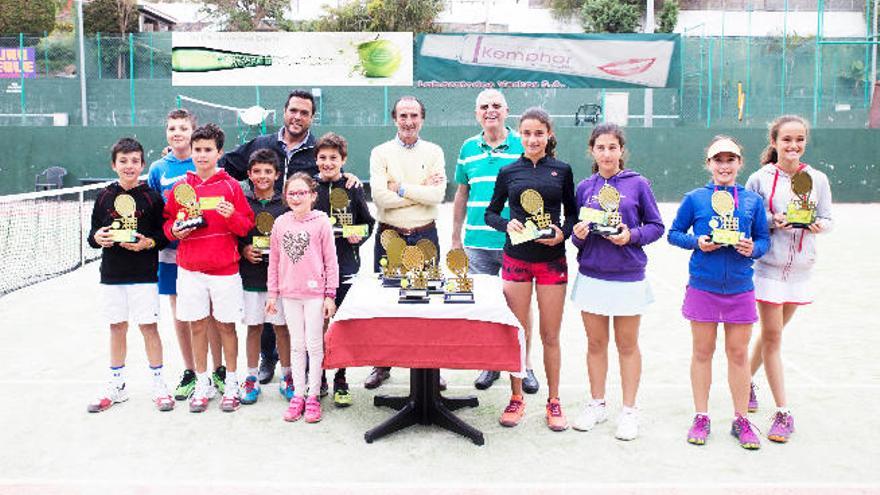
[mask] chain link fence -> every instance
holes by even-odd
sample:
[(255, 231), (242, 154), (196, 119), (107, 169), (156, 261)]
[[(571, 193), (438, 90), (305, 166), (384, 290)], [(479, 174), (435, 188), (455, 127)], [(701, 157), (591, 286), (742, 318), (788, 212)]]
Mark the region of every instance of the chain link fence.
[[(686, 36), (681, 39), (681, 87), (653, 90), (653, 127), (762, 127), (781, 113), (799, 113), (815, 121), (814, 127), (865, 127), (870, 101), (870, 57), (865, 45), (817, 45), (814, 37), (765, 38)], [(90, 126), (161, 126), (169, 109), (178, 105), (193, 109), (202, 122), (213, 121), (230, 130), (234, 128), (239, 141), (280, 123), (278, 116), (290, 87), (172, 87), (171, 82), (171, 32), (122, 35), (99, 34), (85, 39), (83, 57), (87, 90), (85, 108)], [(0, 73), (0, 125), (80, 125), (82, 118), (77, 40), (72, 34), (57, 36), (0, 36)], [(381, 87), (324, 87), (320, 89), (316, 119), (323, 125), (381, 126), (390, 124), (390, 108), (399, 96), (412, 93), (424, 101), (433, 126), (472, 125), (476, 90)], [(530, 106), (544, 106), (562, 127), (584, 123), (575, 117), (586, 109), (604, 105), (606, 93), (600, 89), (505, 89), (513, 116)], [(643, 126), (645, 89), (621, 90), (628, 93), (630, 126)], [(237, 110), (257, 105), (273, 111), (261, 127), (242, 124)], [(23, 78), (9, 65), (22, 53), (32, 65)]]

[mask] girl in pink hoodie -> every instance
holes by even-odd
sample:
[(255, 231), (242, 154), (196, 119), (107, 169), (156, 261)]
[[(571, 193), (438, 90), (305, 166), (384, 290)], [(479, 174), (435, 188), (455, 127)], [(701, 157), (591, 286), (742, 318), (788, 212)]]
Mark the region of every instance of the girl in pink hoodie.
[[(292, 371), (295, 393), (284, 416), (285, 421), (296, 421), (304, 416), (306, 422), (318, 422), (322, 418), (319, 397), (323, 356), (323, 322), (337, 311), (334, 300), (338, 282), (338, 267), (333, 232), (327, 216), (324, 212), (311, 209), (317, 198), (316, 183), (310, 176), (302, 172), (293, 174), (285, 184), (284, 197), (291, 210), (276, 219), (271, 233), (268, 275), (268, 296), (266, 306), (267, 313), (276, 314), (278, 303), (282, 304), (291, 338), (292, 350)], [(306, 354), (311, 365), (308, 372), (308, 388), (306, 388)]]

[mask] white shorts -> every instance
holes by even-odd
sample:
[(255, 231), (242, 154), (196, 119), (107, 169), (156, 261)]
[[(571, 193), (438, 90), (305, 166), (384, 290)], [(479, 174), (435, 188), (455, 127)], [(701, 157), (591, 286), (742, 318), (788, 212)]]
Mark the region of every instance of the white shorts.
[(181, 321), (197, 321), (203, 319), (212, 314), (216, 320), (222, 323), (237, 323), (243, 320), (243, 291), (241, 279), (239, 274), (227, 275), (210, 275), (198, 272), (192, 272), (178, 266), (177, 293), (177, 318)]
[(136, 324), (148, 324), (157, 323), (159, 318), (159, 297), (156, 283), (145, 283), (141, 284), (102, 284), (102, 313), (106, 322), (110, 324), (129, 322)]
[(754, 278), (755, 296), (757, 301), (774, 304), (790, 304), (803, 305), (812, 303), (814, 299), (814, 294), (809, 279), (797, 281), (783, 281), (762, 277), (755, 275)]
[(649, 306), (654, 300), (652, 291), (647, 279), (632, 282), (608, 281), (586, 276), (578, 272), (573, 285), (571, 300), (581, 311), (603, 316), (631, 316), (644, 314)]
[(242, 323), (245, 325), (261, 325), (264, 323), (270, 323), (274, 325), (286, 325), (283, 308), (283, 306), (278, 299), (276, 306), (277, 312), (273, 315), (265, 313), (265, 307), (268, 293), (264, 291), (244, 291), (244, 317)]

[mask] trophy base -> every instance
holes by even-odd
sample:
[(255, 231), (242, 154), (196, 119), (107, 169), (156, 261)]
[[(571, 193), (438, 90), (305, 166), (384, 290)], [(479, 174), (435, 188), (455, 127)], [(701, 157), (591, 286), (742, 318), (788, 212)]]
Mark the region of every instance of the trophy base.
[(207, 220), (201, 216), (184, 220), (178, 220), (174, 222), (175, 227), (179, 230), (203, 227), (207, 225)]
[(593, 224), (590, 228), (589, 232), (590, 234), (599, 235), (603, 237), (606, 237), (619, 234), (622, 232), (622, 228), (618, 226), (606, 226)]
[(429, 294), (444, 294), (444, 285), (445, 285), (443, 280), (428, 280), (427, 286)]
[(382, 276), (382, 286), (388, 288), (400, 288), (401, 284), (402, 277), (386, 277)]
[(475, 304), (473, 292), (448, 292), (444, 294), (444, 303), (449, 304)]
[(430, 301), (427, 289), (400, 289), (398, 302), (401, 304), (426, 304)]
[(789, 226), (793, 228), (802, 229), (809, 229), (812, 224), (813, 223), (790, 223)]
[(537, 239), (550, 239), (555, 238), (556, 234), (554, 230), (551, 228), (547, 228), (545, 229), (541, 229), (536, 232), (540, 235)]

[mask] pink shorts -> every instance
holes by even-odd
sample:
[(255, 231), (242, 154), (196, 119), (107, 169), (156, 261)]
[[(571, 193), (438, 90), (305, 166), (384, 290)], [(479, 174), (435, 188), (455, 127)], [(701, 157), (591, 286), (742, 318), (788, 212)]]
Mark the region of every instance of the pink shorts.
[(552, 261), (544, 262), (529, 262), (510, 257), (505, 254), (503, 256), (501, 274), (503, 280), (517, 282), (531, 282), (533, 279), (537, 285), (558, 285), (567, 283), (567, 262), (564, 256)]

